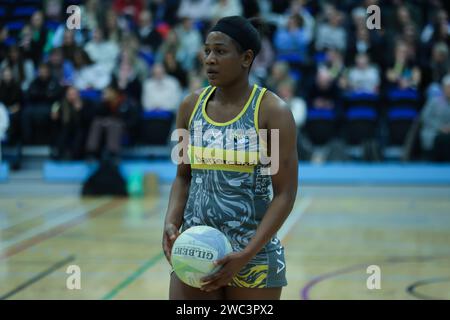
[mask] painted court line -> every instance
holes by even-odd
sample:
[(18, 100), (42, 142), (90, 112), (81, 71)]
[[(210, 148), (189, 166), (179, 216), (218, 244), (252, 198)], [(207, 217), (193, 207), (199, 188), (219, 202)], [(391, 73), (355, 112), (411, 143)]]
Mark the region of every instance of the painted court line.
[(4, 239), (0, 248), (0, 252), (6, 248), (17, 244), (23, 241), (36, 236), (61, 225), (63, 225), (75, 219), (78, 219), (85, 216), (86, 212), (91, 210), (96, 207), (90, 208), (79, 207), (73, 209), (57, 211), (53, 211), (51, 215), (45, 217), (45, 223), (44, 223), (19, 234), (8, 239)]
[(304, 197), (296, 207), (293, 213), (290, 214), (278, 232), (277, 235), (280, 241), (284, 240), (284, 239), (289, 233), (295, 225), (300, 219), (302, 217), (306, 210), (310, 205), (312, 201), (312, 197)]
[(32, 237), (27, 239), (22, 242), (0, 251), (0, 261), (16, 254), (45, 240), (49, 239), (55, 236), (60, 234), (70, 228), (80, 224), (88, 220), (96, 217), (108, 211), (113, 209), (123, 202), (123, 200), (115, 199), (89, 211), (89, 212), (83, 215), (77, 217), (71, 220), (66, 222), (65, 224), (59, 225), (51, 229), (45, 231)]
[(119, 292), (125, 288), (135, 280), (146, 271), (154, 265), (163, 257), (164, 257), (164, 253), (160, 252), (159, 254), (155, 256), (150, 259), (137, 270), (123, 281), (102, 298), (104, 300), (109, 300), (116, 296)]
[(25, 282), (21, 284), (12, 290), (1, 296), (0, 295), (0, 300), (4, 300), (9, 298), (14, 295), (30, 286), (42, 279), (53, 272), (67, 264), (75, 260), (75, 256), (71, 255), (64, 259), (55, 263), (47, 269), (39, 273)]

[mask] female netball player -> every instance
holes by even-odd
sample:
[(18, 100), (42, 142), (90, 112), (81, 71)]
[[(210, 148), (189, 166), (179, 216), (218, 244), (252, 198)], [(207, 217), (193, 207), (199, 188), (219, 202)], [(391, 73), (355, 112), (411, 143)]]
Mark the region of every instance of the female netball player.
[[(223, 267), (214, 274), (203, 279), (203, 286), (199, 289), (188, 286), (179, 280), (173, 271), (171, 275), (169, 298), (177, 299), (279, 299), (283, 286), (287, 285), (284, 252), (276, 233), (292, 210), (296, 196), (298, 180), (298, 163), (296, 147), (296, 130), (292, 114), (277, 95), (258, 86), (249, 84), (249, 70), (261, 47), (259, 33), (249, 21), (239, 16), (221, 18), (208, 34), (204, 46), (204, 62), (210, 86), (185, 98), (179, 109), (176, 122), (177, 128), (186, 129), (193, 135), (195, 126), (201, 125), (201, 134), (212, 128), (226, 137), (226, 129), (252, 129), (256, 131), (277, 129), (279, 133), (278, 141), (274, 141), (274, 135), (269, 135), (265, 142), (269, 151), (272, 143), (279, 143), (279, 154), (268, 154), (273, 158), (278, 155), (279, 163), (278, 171), (271, 175), (263, 174), (263, 164), (246, 162), (242, 164), (215, 163), (190, 160), (189, 164), (178, 164), (176, 177), (171, 190), (163, 237), (163, 247), (166, 257), (170, 263), (171, 248), (179, 233), (195, 225), (209, 225), (223, 232), (232, 244), (233, 252), (215, 263)], [(227, 147), (234, 146), (233, 140), (241, 140), (242, 136), (236, 135), (231, 141), (224, 138)], [(205, 151), (209, 138), (199, 146), (190, 146)], [(259, 139), (257, 148), (264, 144), (264, 139)], [(246, 148), (255, 148), (247, 142)]]

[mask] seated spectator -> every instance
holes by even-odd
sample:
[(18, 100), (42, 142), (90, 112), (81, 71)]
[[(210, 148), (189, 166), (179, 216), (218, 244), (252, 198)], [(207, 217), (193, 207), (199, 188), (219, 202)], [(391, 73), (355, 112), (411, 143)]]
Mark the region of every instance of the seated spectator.
[(147, 7), (149, 7), (153, 17), (156, 24), (162, 23), (166, 23), (171, 26), (173, 26), (178, 22), (177, 14), (180, 2), (179, 0), (149, 0)]
[(378, 93), (380, 81), (379, 71), (376, 67), (370, 64), (369, 57), (365, 54), (358, 54), (355, 59), (355, 66), (349, 69), (347, 76), (342, 78), (341, 85), (344, 89), (355, 92)]
[[(97, 115), (94, 118), (90, 127), (87, 140), (86, 149), (89, 158), (99, 158), (103, 157), (117, 159), (120, 155), (122, 147), (122, 140), (126, 133), (130, 133), (131, 129), (136, 128), (138, 114), (135, 107), (131, 101), (127, 99), (118, 89), (112, 86), (109, 86), (104, 89), (103, 94), (102, 101), (99, 107)], [(101, 146), (102, 136), (104, 133), (106, 138), (105, 146)]]
[(60, 98), (61, 92), (61, 88), (57, 80), (51, 77), (50, 69), (48, 65), (43, 63), (39, 66), (37, 78), (32, 82), (28, 91), (28, 103), (23, 112), (23, 121), (22, 126), (25, 142), (33, 142), (37, 138), (35, 129), (36, 125), (40, 125), (41, 127), (48, 126), (50, 122), (50, 113), (52, 105)]
[(424, 83), (429, 84), (428, 88), (426, 88), (426, 92), (427, 97), (432, 97), (430, 96), (441, 94), (441, 86), (440, 84), (443, 78), (450, 69), (450, 59), (449, 50), (446, 44), (441, 41), (433, 46), (431, 60), (428, 64), (425, 65), (424, 72)]
[(85, 3), (80, 6), (81, 12), (81, 24), (86, 30), (91, 31), (95, 30), (99, 25), (100, 17), (102, 8), (101, 7), (101, 2), (98, 0), (86, 0)]
[(328, 14), (329, 22), (324, 23), (320, 23), (317, 28), (316, 37), (316, 42), (315, 46), (317, 51), (322, 51), (328, 48), (335, 48), (345, 52), (346, 47), (347, 35), (346, 31), (342, 25), (344, 14), (334, 9), (333, 8), (333, 12)]
[(268, 76), (268, 72), (273, 64), (275, 59), (275, 52), (273, 46), (269, 37), (269, 33), (268, 29), (263, 25), (259, 26), (257, 22), (252, 23), (259, 29), (261, 37), (261, 49), (259, 53), (255, 58), (252, 66), (250, 71), (251, 75), (253, 74), (257, 78), (259, 83), (263, 83)]
[(281, 82), (278, 86), (276, 93), (281, 98), (286, 102), (286, 106), (290, 109), (293, 115), (295, 123), (297, 127), (297, 133), (304, 124), (306, 120), (306, 113), (307, 113), (305, 101), (301, 98), (295, 95), (295, 87), (293, 86), (293, 82), (289, 81), (284, 81), (286, 82)]
[(217, 20), (227, 16), (242, 15), (243, 9), (240, 0), (219, 0), (212, 6), (211, 13), (211, 18)]
[(339, 50), (332, 48), (326, 50), (325, 61), (319, 65), (319, 69), (325, 69), (328, 73), (332, 80), (335, 86), (339, 86), (341, 77), (345, 74), (346, 68), (344, 63), (342, 54)]
[(273, 64), (269, 77), (267, 78), (266, 85), (269, 90), (276, 91), (280, 83), (287, 81), (295, 82), (293, 78), (290, 76), (289, 71), (289, 65), (285, 62), (278, 61)]
[(157, 109), (161, 109), (175, 113), (182, 98), (182, 91), (179, 83), (177, 79), (167, 74), (164, 68), (161, 64), (155, 64), (152, 69), (152, 76), (144, 82), (143, 87), (142, 100), (142, 104), (144, 111), (149, 111)]
[(201, 34), (194, 26), (192, 20), (188, 18), (184, 18), (179, 26), (175, 28), (175, 31), (179, 40), (179, 47), (177, 48), (176, 55), (177, 59), (181, 64), (184, 70), (188, 71), (192, 69), (197, 54), (199, 50), (200, 51), (203, 43)]
[(84, 49), (89, 56), (92, 61), (97, 64), (102, 66), (106, 70), (110, 73), (113, 69), (119, 54), (119, 48), (118, 44), (111, 40), (104, 40), (104, 32), (101, 28), (97, 28), (93, 33), (93, 38), (84, 47)]
[(74, 54), (74, 65), (75, 69), (73, 85), (79, 90), (85, 90), (89, 89), (100, 90), (104, 89), (111, 81), (111, 75), (110, 70), (103, 65), (99, 64), (94, 64), (85, 51), (81, 49), (77, 49)]
[(151, 52), (156, 53), (159, 47), (163, 41), (161, 34), (157, 31), (153, 23), (151, 12), (147, 10), (141, 12), (139, 18), (138, 27), (136, 31), (136, 35), (141, 45), (142, 50)]
[(142, 0), (114, 0), (112, 5), (113, 9), (116, 13), (116, 14), (128, 17), (135, 23), (137, 23), (140, 14), (144, 8), (144, 1)]
[(324, 68), (319, 68), (316, 76), (316, 80), (313, 85), (309, 93), (309, 100), (308, 102), (311, 107), (318, 109), (326, 109), (330, 110), (335, 109), (337, 101), (339, 97), (339, 93), (332, 76), (328, 70)]
[(13, 45), (9, 49), (8, 53), (7, 58), (3, 60), (0, 64), (1, 69), (8, 67), (12, 72), (13, 77), (16, 82), (19, 83), (23, 91), (26, 91), (29, 87), (34, 78), (34, 66), (33, 62), (29, 59), (25, 59), (22, 54), (18, 46)]
[(61, 46), (62, 51), (64, 60), (66, 60), (70, 61), (74, 64), (74, 54), (78, 49), (79, 51), (80, 47), (75, 40), (75, 34), (74, 30), (66, 29), (65, 29)]
[(7, 67), (1, 69), (0, 88), (0, 103), (4, 105), (9, 116), (9, 128), (7, 132), (8, 145), (9, 145), (15, 148), (14, 157), (12, 164), (12, 169), (17, 169), (20, 167), (21, 153), (21, 145), (22, 141), (21, 130), (22, 99), (22, 92), (19, 84), (14, 80), (11, 69)]
[(394, 60), (390, 67), (386, 70), (386, 76), (388, 87), (395, 89), (397, 88), (399, 89), (418, 88), (421, 78), (421, 72), (418, 66), (414, 64), (411, 58), (410, 59), (408, 48), (406, 44), (401, 42), (398, 42), (395, 48), (395, 55)]
[(281, 55), (288, 55), (293, 56), (294, 54), (297, 62), (305, 62), (307, 58), (308, 45), (311, 41), (311, 35), (306, 29), (303, 25), (303, 21), (302, 17), (298, 14), (294, 14), (290, 16), (286, 27), (282, 27), (278, 29), (275, 33), (274, 40), (274, 45), (278, 54)]
[(176, 56), (175, 52), (171, 51), (166, 51), (163, 59), (163, 64), (166, 71), (168, 75), (175, 77), (179, 82), (182, 87), (185, 88), (187, 87), (187, 73), (182, 67), (180, 63), (176, 60)]
[(32, 56), (30, 57), (35, 65), (38, 65), (42, 60), (46, 43), (47, 43), (48, 32), (45, 26), (44, 19), (44, 14), (40, 11), (35, 11), (31, 17), (30, 22), (31, 32), (32, 36), (31, 40)]
[(177, 17), (184, 17), (189, 18), (195, 20), (210, 20), (211, 16), (211, 9), (214, 3), (214, 0), (181, 0), (180, 5), (177, 12)]
[(47, 63), (49, 65), (52, 77), (56, 79), (61, 86), (67, 86), (72, 84), (74, 76), (75, 70), (73, 65), (70, 60), (65, 60), (63, 56), (62, 48), (55, 48), (50, 51)]
[(421, 114), (422, 124), (421, 137), (422, 147), (432, 160), (441, 162), (443, 161), (447, 162), (450, 161), (450, 73), (442, 79), (442, 90), (444, 95), (432, 98), (428, 100)]
[(51, 118), (54, 123), (56, 140), (55, 142), (53, 156), (57, 159), (68, 159), (77, 160), (83, 158), (84, 145), (86, 134), (90, 120), (88, 116), (91, 111), (84, 101), (80, 97), (78, 90), (74, 87), (67, 87), (65, 94), (62, 100), (54, 103), (51, 110)]
[(123, 47), (121, 50), (119, 61), (114, 68), (112, 78), (112, 84), (127, 95), (127, 98), (132, 99), (136, 102), (140, 101), (142, 93), (142, 84), (147, 77), (147, 64), (139, 57), (134, 49), (130, 47)]

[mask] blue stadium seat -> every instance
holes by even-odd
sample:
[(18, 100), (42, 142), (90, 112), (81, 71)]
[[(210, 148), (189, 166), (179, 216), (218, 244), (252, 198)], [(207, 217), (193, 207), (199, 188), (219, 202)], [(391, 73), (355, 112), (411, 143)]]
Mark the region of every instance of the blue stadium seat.
[(7, 26), (8, 30), (15, 31), (20, 30), (24, 27), (25, 23), (22, 21), (13, 21), (6, 23), (6, 28)]
[(332, 120), (336, 118), (336, 114), (335, 114), (334, 110), (321, 109), (313, 108), (309, 108), (307, 114), (307, 119), (310, 120)]
[(45, 23), (47, 29), (54, 31), (56, 31), (56, 30), (61, 24), (60, 22), (54, 21), (47, 21), (46, 24)]
[(350, 101), (363, 101), (361, 100), (368, 101), (372, 101), (374, 102), (379, 100), (379, 95), (373, 93), (363, 92), (349, 92), (344, 96)]
[(150, 68), (153, 65), (154, 61), (154, 57), (152, 53), (143, 51), (139, 51), (138, 56), (142, 58), (148, 65)]
[(8, 37), (4, 42), (5, 45), (10, 46), (15, 45), (17, 43), (17, 39), (13, 37)]
[(418, 113), (415, 109), (407, 108), (393, 108), (388, 111), (388, 118), (391, 120), (412, 120), (416, 118), (418, 114)]
[(388, 99), (393, 102), (396, 101), (402, 100), (406, 100), (417, 101), (419, 98), (419, 94), (417, 90), (415, 89), (393, 89), (388, 92)]
[(349, 108), (346, 114), (346, 118), (349, 120), (371, 120), (375, 121), (377, 118), (377, 114), (375, 110), (373, 108), (365, 106), (357, 106), (359, 107), (355, 107)]
[(83, 99), (89, 100), (94, 102), (98, 102), (101, 101), (102, 97), (102, 91), (100, 90), (88, 89), (86, 90), (80, 90), (80, 97)]
[(276, 60), (279, 61), (284, 61), (290, 63), (299, 63), (303, 62), (303, 60), (299, 54), (295, 53), (281, 53), (283, 54), (278, 54)]
[(23, 7), (16, 7), (13, 12), (13, 16), (16, 17), (28, 17), (38, 10), (36, 7), (31, 7), (25, 6)]
[(144, 111), (142, 115), (144, 120), (153, 119), (170, 119), (173, 117), (173, 113), (169, 111), (156, 109), (157, 110), (145, 111)]

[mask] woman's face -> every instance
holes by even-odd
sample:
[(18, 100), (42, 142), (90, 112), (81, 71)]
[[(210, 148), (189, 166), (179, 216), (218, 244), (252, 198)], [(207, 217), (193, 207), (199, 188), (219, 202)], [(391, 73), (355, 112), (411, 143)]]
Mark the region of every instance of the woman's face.
[(236, 81), (240, 77), (247, 73), (247, 68), (250, 66), (252, 57), (244, 53), (239, 53), (237, 48), (230, 37), (220, 32), (215, 31), (208, 34), (204, 47), (204, 53), (203, 57), (207, 78), (210, 84), (214, 86), (226, 86)]

